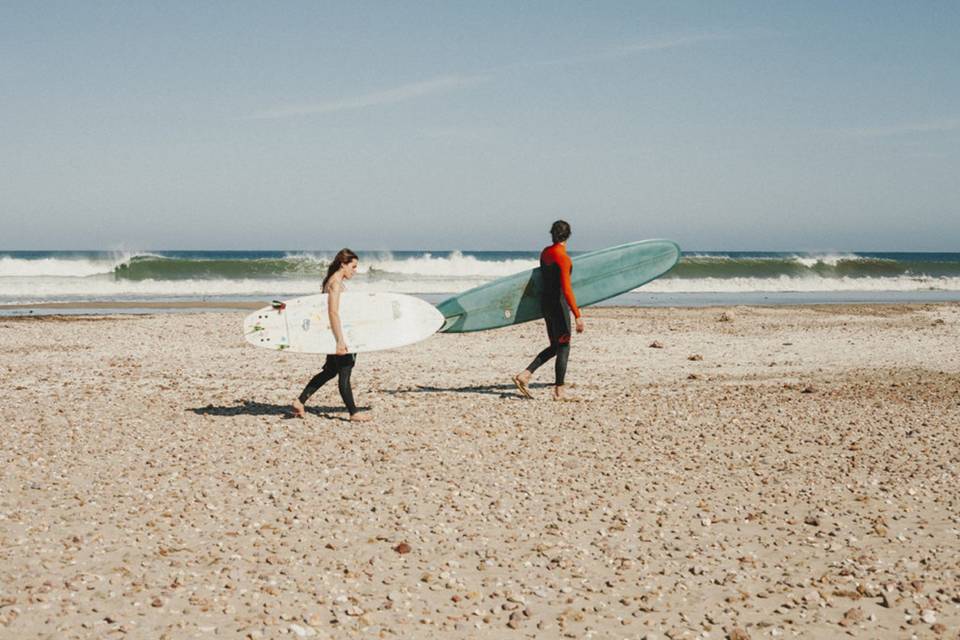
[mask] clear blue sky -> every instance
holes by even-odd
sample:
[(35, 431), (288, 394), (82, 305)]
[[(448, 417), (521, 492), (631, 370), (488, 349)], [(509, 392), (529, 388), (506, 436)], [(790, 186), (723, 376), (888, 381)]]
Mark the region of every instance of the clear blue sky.
[(564, 217), (575, 227), (571, 248), (588, 249), (646, 237), (671, 237), (688, 249), (960, 250), (960, 2), (939, 2), (348, 2), (309, 2), (3, 2), (0, 11), (0, 249), (128, 248), (415, 248), (526, 249), (542, 245), (551, 220)]

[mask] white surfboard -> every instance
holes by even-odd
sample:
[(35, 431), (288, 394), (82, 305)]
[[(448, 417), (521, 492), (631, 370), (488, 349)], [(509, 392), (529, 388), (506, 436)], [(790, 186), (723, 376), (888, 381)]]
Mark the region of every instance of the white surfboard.
[[(443, 315), (432, 305), (418, 298), (401, 294), (345, 292), (340, 297), (339, 311), (344, 338), (350, 353), (377, 351), (408, 345), (425, 339), (436, 332), (444, 323)], [(254, 346), (295, 352), (336, 354), (336, 341), (329, 322), (327, 293), (292, 299), (261, 309), (247, 316), (243, 324), (244, 338)]]

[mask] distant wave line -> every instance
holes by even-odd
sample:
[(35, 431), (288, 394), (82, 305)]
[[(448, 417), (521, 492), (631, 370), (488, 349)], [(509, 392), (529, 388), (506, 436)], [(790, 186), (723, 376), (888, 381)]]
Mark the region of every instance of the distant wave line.
[[(142, 281), (267, 280), (315, 282), (323, 278), (332, 255), (327, 252), (277, 252), (273, 255), (237, 255), (221, 253), (190, 256), (162, 253), (135, 252), (127, 253), (69, 256), (44, 256), (29, 259), (0, 254), (0, 282), (12, 280), (32, 281), (37, 279)], [(932, 257), (915, 254), (893, 256), (840, 253), (819, 255), (795, 253), (753, 255), (694, 253), (683, 256), (677, 267), (665, 276), (665, 280), (807, 278), (830, 280), (892, 277), (925, 278), (960, 277), (960, 254), (936, 254)], [(357, 282), (421, 281), (425, 283), (460, 281), (483, 282), (533, 268), (538, 265), (533, 253), (506, 252), (486, 254), (454, 251), (450, 252), (430, 252), (396, 255), (390, 252), (377, 252), (362, 256)]]
[[(187, 299), (283, 298), (319, 293), (319, 280), (242, 279), (224, 280), (148, 280), (140, 281), (101, 279), (66, 280), (61, 278), (37, 278), (33, 279), (0, 279), (0, 304), (62, 300), (66, 299), (96, 301), (135, 299), (144, 300)], [(838, 292), (960, 292), (960, 277), (923, 277), (907, 276), (864, 278), (781, 277), (766, 278), (660, 278), (635, 291), (646, 293), (778, 293), (801, 292), (821, 293)], [(373, 292), (379, 291), (412, 294), (456, 294), (489, 281), (481, 278), (471, 278), (426, 280), (421, 278), (352, 281), (350, 291)]]

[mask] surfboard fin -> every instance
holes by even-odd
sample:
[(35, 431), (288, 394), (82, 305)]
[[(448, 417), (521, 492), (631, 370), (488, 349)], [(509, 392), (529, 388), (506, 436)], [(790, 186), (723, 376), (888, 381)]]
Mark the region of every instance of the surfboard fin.
[(447, 317), (438, 332), (446, 332), (450, 330), (455, 324), (461, 320), (463, 314), (458, 314), (458, 315)]
[(244, 334), (245, 335), (250, 335), (264, 330), (264, 327), (258, 324), (254, 325), (252, 329)]

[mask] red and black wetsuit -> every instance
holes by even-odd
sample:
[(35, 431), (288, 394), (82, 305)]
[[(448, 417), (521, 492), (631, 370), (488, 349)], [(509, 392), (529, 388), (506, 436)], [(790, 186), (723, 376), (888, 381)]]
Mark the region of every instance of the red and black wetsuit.
[(532, 373), (549, 359), (556, 356), (556, 385), (563, 385), (569, 352), (571, 333), (570, 312), (577, 318), (581, 316), (571, 285), (572, 263), (562, 243), (556, 243), (544, 249), (540, 257), (540, 262), (542, 278), (541, 307), (549, 339), (551, 344), (539, 354), (526, 369)]

